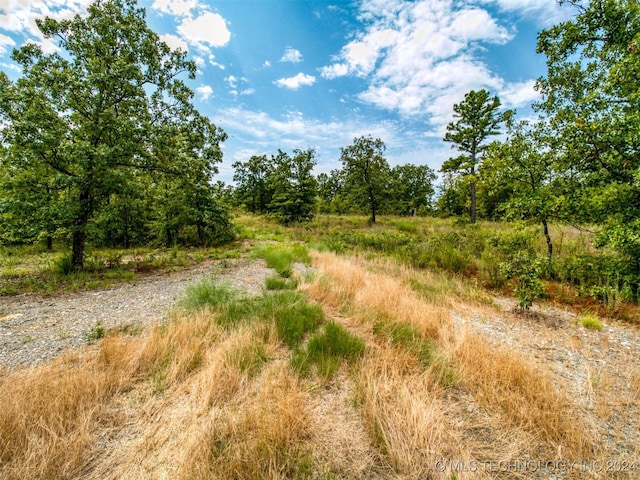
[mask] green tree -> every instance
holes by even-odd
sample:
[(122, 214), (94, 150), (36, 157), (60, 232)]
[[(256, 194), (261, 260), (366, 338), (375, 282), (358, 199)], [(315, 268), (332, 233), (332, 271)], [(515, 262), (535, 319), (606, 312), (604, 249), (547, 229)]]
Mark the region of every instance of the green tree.
[(464, 154), (446, 161), (441, 168), (441, 172), (460, 173), (469, 177), (470, 187), (470, 223), (476, 223), (476, 181), (475, 177), (484, 152), (487, 146), (485, 142), (487, 138), (500, 133), (499, 126), (513, 114), (510, 110), (500, 114), (499, 110), (501, 103), (497, 96), (491, 97), (488, 91), (483, 89), (479, 91), (473, 90), (467, 93), (462, 102), (453, 106), (455, 121), (448, 124), (444, 140), (453, 144), (451, 148), (456, 148)]
[[(51, 184), (65, 186), (62, 216), (72, 238), (72, 262), (75, 268), (82, 268), (88, 226), (95, 213), (114, 195), (123, 194), (122, 189), (131, 183), (134, 172), (153, 171), (175, 174), (193, 161), (200, 167), (215, 160), (224, 135), (194, 109), (190, 101), (193, 94), (180, 77), (195, 78), (196, 67), (181, 50), (173, 51), (147, 26), (144, 10), (137, 8), (134, 0), (110, 0), (93, 2), (85, 16), (76, 15), (73, 19), (60, 21), (48, 18), (36, 22), (44, 37), (55, 40), (62, 53), (45, 54), (33, 43), (13, 51), (12, 59), (22, 66), (22, 76), (13, 84), (4, 73), (0, 74), (0, 114), (2, 118), (2, 141), (8, 148), (8, 164), (22, 175), (38, 170)], [(198, 147), (175, 157), (176, 149), (184, 145), (186, 137), (190, 147)], [(33, 211), (43, 206), (34, 202)]]
[(273, 185), (271, 185), (269, 179), (273, 174), (275, 168), (272, 161), (265, 155), (255, 155), (245, 162), (238, 161), (233, 164), (234, 172), (233, 180), (236, 182), (235, 194), (237, 203), (245, 206), (249, 212), (262, 214), (266, 213), (273, 194)]
[(561, 206), (563, 198), (556, 185), (555, 158), (554, 152), (548, 147), (545, 140), (549, 134), (547, 126), (540, 122), (533, 126), (524, 120), (509, 127), (508, 136), (504, 142), (495, 142), (488, 150), (480, 171), (483, 185), (498, 190), (508, 184), (509, 196), (503, 200), (502, 206), (509, 218), (517, 218), (539, 223), (542, 227), (547, 245), (547, 256), (550, 261), (553, 253), (553, 245), (548, 226), (549, 219), (562, 217)]
[(312, 220), (315, 214), (315, 206), (317, 194), (317, 181), (311, 172), (316, 164), (314, 150), (310, 149), (305, 151), (295, 150), (293, 158), (280, 150), (274, 159), (275, 169), (271, 179), (274, 191), (269, 209), (281, 223), (287, 224)]
[(538, 41), (538, 52), (546, 55), (548, 68), (547, 76), (538, 82), (538, 88), (544, 97), (538, 108), (548, 115), (551, 128), (556, 134), (554, 149), (558, 152), (558, 171), (564, 171), (567, 195), (567, 205), (571, 206), (573, 221), (603, 224), (600, 237), (603, 242), (616, 248), (628, 258), (630, 283), (637, 299), (640, 280), (640, 244), (635, 226), (640, 223), (640, 138), (638, 127), (640, 123), (640, 26), (640, 4), (635, 0), (567, 1), (578, 13), (572, 18), (540, 33)]
[(370, 219), (372, 223), (376, 223), (376, 216), (388, 192), (389, 174), (390, 169), (387, 161), (383, 155), (386, 148), (381, 139), (374, 139), (370, 136), (362, 136), (354, 139), (353, 144), (341, 149), (341, 159), (345, 176), (345, 186), (349, 191), (352, 201), (356, 203), (365, 202), (371, 215)]
[(435, 192), (433, 184), (436, 178), (434, 171), (426, 165), (422, 165), (418, 166), (410, 164), (394, 166), (390, 171), (389, 199), (387, 201), (384, 209), (386, 212), (398, 215), (411, 215), (424, 214), (432, 209), (432, 199)]

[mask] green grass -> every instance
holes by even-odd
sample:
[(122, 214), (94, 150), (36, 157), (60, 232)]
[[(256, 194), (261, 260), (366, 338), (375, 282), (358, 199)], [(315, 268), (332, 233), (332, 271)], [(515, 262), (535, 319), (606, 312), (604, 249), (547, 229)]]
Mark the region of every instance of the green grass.
[(352, 362), (362, 357), (366, 348), (363, 340), (347, 331), (344, 327), (334, 322), (327, 322), (324, 327), (323, 331), (312, 336), (305, 349), (299, 350), (291, 360), (291, 364), (295, 371), (303, 375), (307, 375), (314, 364), (318, 373), (323, 378), (330, 379), (335, 375), (343, 361)]
[(298, 284), (297, 280), (293, 278), (284, 278), (280, 276), (273, 276), (266, 279), (266, 286), (267, 290), (295, 290)]
[(423, 365), (427, 367), (433, 363), (437, 356), (437, 346), (434, 340), (423, 338), (420, 334), (414, 327), (403, 323), (398, 323), (390, 321), (379, 321), (374, 324), (373, 332), (378, 337), (386, 340), (396, 346), (406, 348), (416, 355)]
[(308, 303), (303, 295), (292, 291), (284, 291), (267, 294), (257, 300), (256, 311), (257, 316), (263, 319), (274, 321), (279, 339), (290, 348), (294, 348), (298, 346), (307, 334), (312, 333), (325, 320), (322, 308), (318, 305)]
[(578, 319), (579, 323), (584, 327), (588, 329), (600, 331), (604, 328), (604, 324), (597, 316), (593, 315), (585, 315)]

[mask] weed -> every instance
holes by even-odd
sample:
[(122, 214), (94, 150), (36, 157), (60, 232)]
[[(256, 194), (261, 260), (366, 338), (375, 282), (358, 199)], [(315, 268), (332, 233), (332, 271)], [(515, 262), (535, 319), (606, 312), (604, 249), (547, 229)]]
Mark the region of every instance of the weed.
[(295, 290), (298, 284), (297, 280), (293, 278), (284, 278), (280, 276), (273, 276), (266, 279), (266, 286), (267, 290)]
[(602, 330), (604, 326), (602, 321), (595, 315), (586, 315), (579, 318), (578, 320), (581, 325), (586, 328), (599, 331), (603, 331)]
[(389, 341), (396, 346), (403, 347), (414, 353), (425, 367), (429, 367), (432, 363), (436, 355), (437, 346), (433, 340), (423, 338), (415, 328), (405, 323), (398, 323), (390, 321), (380, 321), (374, 324), (373, 330), (374, 334)]
[(274, 321), (279, 339), (290, 348), (294, 348), (301, 342), (305, 335), (312, 332), (322, 323), (324, 315), (320, 306), (307, 303), (303, 296), (291, 291), (282, 291), (266, 295), (256, 301), (256, 316), (263, 319)]
[(89, 331), (86, 335), (87, 342), (91, 342), (99, 340), (105, 336), (105, 329), (102, 322), (98, 321)]

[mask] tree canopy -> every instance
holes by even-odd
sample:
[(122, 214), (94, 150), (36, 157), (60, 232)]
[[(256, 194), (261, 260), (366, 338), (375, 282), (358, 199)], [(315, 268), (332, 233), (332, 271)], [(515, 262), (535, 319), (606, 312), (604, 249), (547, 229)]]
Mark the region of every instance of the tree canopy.
[[(41, 19), (36, 22), (43, 35), (55, 41), (61, 53), (46, 54), (36, 45), (28, 44), (14, 51), (12, 57), (22, 68), (22, 76), (12, 83), (4, 73), (0, 73), (0, 115), (2, 119), (2, 143), (6, 147), (2, 160), (6, 189), (16, 193), (22, 184), (34, 177), (40, 178), (23, 196), (8, 194), (2, 204), (2, 214), (8, 219), (16, 209), (24, 209), (26, 215), (35, 221), (38, 230), (51, 234), (58, 227), (66, 229), (72, 237), (72, 261), (76, 268), (82, 268), (88, 225), (98, 211), (117, 197), (132, 199), (143, 183), (141, 176), (156, 175), (147, 185), (156, 187), (163, 182), (169, 182), (168, 189), (185, 187), (196, 211), (186, 215), (203, 235), (207, 214), (202, 214), (208, 184), (221, 158), (220, 144), (226, 136), (194, 108), (191, 102), (193, 94), (184, 81), (195, 77), (196, 68), (183, 51), (171, 49), (147, 26), (143, 9), (137, 8), (134, 0), (110, 0), (93, 2), (85, 16), (77, 15), (70, 20)], [(178, 183), (168, 179), (180, 175)]]
[(464, 153), (457, 157), (451, 158), (444, 163), (441, 169), (442, 172), (460, 172), (470, 178), (470, 193), (471, 197), (470, 216), (471, 223), (476, 223), (476, 186), (475, 175), (483, 153), (487, 149), (486, 139), (491, 136), (500, 133), (498, 126), (513, 114), (509, 111), (500, 113), (499, 108), (501, 104), (497, 96), (491, 97), (487, 90), (482, 89), (478, 91), (472, 90), (466, 94), (462, 102), (453, 106), (455, 121), (448, 124), (444, 140), (451, 143), (453, 147)]

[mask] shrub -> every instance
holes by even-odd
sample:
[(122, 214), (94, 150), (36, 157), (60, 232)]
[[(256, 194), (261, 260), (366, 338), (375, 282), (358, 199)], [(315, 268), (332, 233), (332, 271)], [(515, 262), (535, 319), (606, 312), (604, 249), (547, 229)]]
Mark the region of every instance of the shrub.
[(599, 331), (603, 331), (602, 330), (604, 326), (601, 320), (595, 315), (586, 315), (579, 318), (579, 323), (586, 328)]

